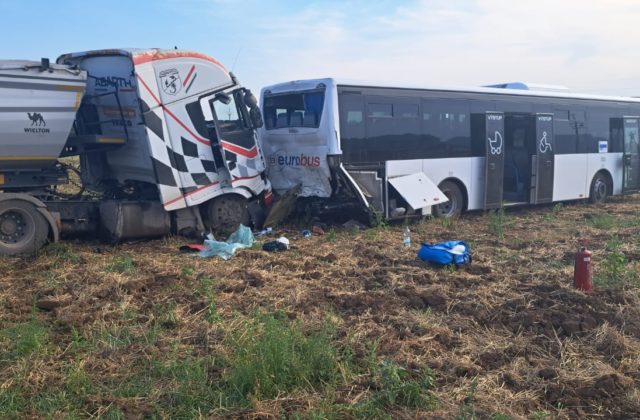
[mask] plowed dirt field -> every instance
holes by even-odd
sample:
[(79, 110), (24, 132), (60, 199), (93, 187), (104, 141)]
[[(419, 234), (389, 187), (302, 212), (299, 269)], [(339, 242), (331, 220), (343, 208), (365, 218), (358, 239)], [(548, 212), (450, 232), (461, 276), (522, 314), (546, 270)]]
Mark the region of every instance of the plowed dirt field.
[[(601, 207), (579, 203), (510, 210), (503, 214), (469, 214), (454, 220), (426, 220), (411, 224), (413, 246), (403, 248), (401, 224), (359, 231), (327, 226), (325, 235), (302, 239), (301, 230), (310, 226), (290, 225), (276, 231), (291, 239), (290, 251), (267, 253), (257, 245), (226, 261), (216, 258), (204, 259), (177, 252), (185, 240), (179, 237), (110, 247), (96, 242), (68, 241), (49, 246), (36, 258), (0, 258), (0, 418), (64, 417), (141, 418), (147, 417), (316, 418), (603, 418), (640, 418), (640, 196), (617, 197)], [(420, 241), (463, 240), (471, 245), (473, 263), (457, 269), (432, 267), (415, 258)], [(593, 255), (595, 290), (587, 294), (572, 288), (573, 260), (579, 239), (588, 239)]]

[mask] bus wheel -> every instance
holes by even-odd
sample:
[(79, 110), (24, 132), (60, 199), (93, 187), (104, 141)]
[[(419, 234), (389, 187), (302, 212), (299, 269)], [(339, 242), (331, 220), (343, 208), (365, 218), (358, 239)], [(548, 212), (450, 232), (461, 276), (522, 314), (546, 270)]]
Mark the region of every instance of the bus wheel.
[(589, 197), (589, 201), (594, 204), (600, 204), (605, 202), (609, 194), (608, 187), (607, 177), (601, 173), (597, 173), (594, 177), (591, 184)]
[(49, 231), (49, 227), (45, 218), (41, 215), (33, 204), (25, 201), (12, 199), (0, 202), (0, 254), (5, 255), (18, 255), (23, 254), (27, 255), (36, 253), (47, 241)]
[(226, 236), (232, 233), (242, 224), (246, 226), (250, 224), (250, 215), (247, 206), (247, 201), (244, 197), (234, 194), (225, 194), (210, 201), (207, 207), (207, 216), (210, 226), (215, 233)]
[(462, 192), (457, 184), (451, 181), (443, 181), (438, 187), (450, 201), (446, 202), (432, 207), (432, 214), (437, 217), (444, 218), (454, 217), (461, 214), (464, 204), (464, 197)]

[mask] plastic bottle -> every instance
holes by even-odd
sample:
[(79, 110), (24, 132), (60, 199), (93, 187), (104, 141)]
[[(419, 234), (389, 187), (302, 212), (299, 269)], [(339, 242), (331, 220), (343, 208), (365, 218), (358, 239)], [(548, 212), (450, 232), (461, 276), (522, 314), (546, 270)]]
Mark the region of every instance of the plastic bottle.
[(410, 230), (408, 226), (404, 226), (403, 229), (403, 243), (405, 248), (409, 248), (411, 245)]

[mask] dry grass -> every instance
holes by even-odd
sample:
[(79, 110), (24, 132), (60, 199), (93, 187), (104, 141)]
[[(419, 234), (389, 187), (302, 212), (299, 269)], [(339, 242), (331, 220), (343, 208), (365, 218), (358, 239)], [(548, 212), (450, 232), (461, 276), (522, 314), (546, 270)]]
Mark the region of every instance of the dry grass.
[[(283, 229), (294, 245), (288, 252), (271, 254), (257, 248), (242, 251), (231, 260), (201, 259), (177, 253), (180, 238), (110, 247), (95, 243), (67, 242), (48, 247), (37, 259), (0, 259), (0, 417), (89, 416), (113, 418), (154, 416), (265, 418), (298, 417), (331, 418), (389, 416), (393, 418), (511, 418), (640, 417), (640, 310), (637, 283), (626, 281), (586, 294), (572, 289), (573, 257), (579, 238), (590, 238), (596, 276), (607, 253), (606, 244), (615, 233), (625, 256), (624, 278), (638, 279), (635, 262), (639, 260), (640, 196), (630, 196), (599, 207), (580, 204), (509, 211), (498, 219), (480, 213), (444, 223), (436, 219), (412, 225), (412, 250), (403, 249), (401, 225), (359, 232), (338, 229), (330, 236), (302, 239), (300, 232)], [(240, 394), (233, 385), (243, 349), (270, 348), (275, 357), (285, 351), (300, 363), (286, 367), (290, 375)], [(462, 239), (471, 244), (474, 263), (457, 270), (430, 268), (415, 258), (419, 241)], [(265, 354), (247, 352), (247, 367)], [(316, 345), (324, 359), (305, 353)]]

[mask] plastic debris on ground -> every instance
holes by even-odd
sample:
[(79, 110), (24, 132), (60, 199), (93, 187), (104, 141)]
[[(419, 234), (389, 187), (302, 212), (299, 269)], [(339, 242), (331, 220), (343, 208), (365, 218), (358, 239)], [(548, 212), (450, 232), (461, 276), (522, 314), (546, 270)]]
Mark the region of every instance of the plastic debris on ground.
[(448, 241), (432, 244), (422, 243), (421, 247), (417, 255), (421, 259), (427, 262), (443, 266), (453, 264), (457, 266), (470, 263), (472, 259), (469, 250), (469, 245), (462, 241)]
[(272, 227), (268, 227), (255, 234), (256, 237), (267, 236), (272, 234), (273, 232), (273, 231)]
[(251, 247), (254, 242), (254, 237), (251, 229), (241, 224), (238, 229), (233, 233), (229, 237), (225, 242), (208, 239), (204, 241), (204, 248), (198, 255), (201, 257), (207, 257), (218, 256), (226, 260), (230, 259), (235, 254), (237, 250)]
[(324, 229), (321, 227), (317, 225), (314, 225), (311, 230), (313, 234), (320, 235), (324, 235), (325, 233)]
[(276, 240), (267, 242), (263, 244), (262, 249), (266, 251), (271, 252), (283, 251), (289, 249), (289, 241), (286, 237), (281, 237)]
[(302, 234), (304, 238), (308, 238), (312, 236), (312, 232), (309, 230), (304, 230), (303, 229)]
[(182, 253), (194, 253), (201, 252), (205, 247), (204, 245), (200, 244), (188, 244), (179, 247), (179, 251)]

